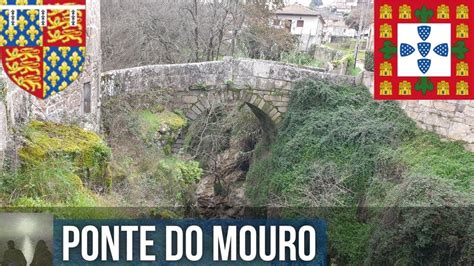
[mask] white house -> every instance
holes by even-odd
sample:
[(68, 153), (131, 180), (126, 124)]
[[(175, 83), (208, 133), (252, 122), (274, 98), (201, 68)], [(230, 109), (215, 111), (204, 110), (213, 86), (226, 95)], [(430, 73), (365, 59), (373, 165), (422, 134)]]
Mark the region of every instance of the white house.
[(354, 29), (349, 28), (342, 19), (340, 20), (333, 20), (327, 19), (324, 31), (326, 39), (325, 42), (331, 42), (332, 38), (335, 37), (342, 37), (355, 38), (358, 32)]
[(335, 8), (338, 13), (347, 14), (351, 12), (354, 8), (361, 7), (365, 7), (367, 6), (367, 2), (372, 3), (373, 3), (373, 0), (332, 0), (331, 6)]
[(306, 51), (313, 45), (320, 45), (322, 41), (324, 25), (325, 24), (324, 20), (320, 14), (314, 10), (298, 4), (290, 5), (275, 11), (276, 17), (273, 22), (274, 26), (288, 29), (292, 34), (298, 36), (300, 40), (300, 50), (304, 50)]

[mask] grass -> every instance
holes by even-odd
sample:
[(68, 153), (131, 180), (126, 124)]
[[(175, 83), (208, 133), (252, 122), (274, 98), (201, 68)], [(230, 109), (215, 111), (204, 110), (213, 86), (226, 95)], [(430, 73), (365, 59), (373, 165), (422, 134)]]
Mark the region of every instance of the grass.
[(408, 165), (412, 172), (426, 172), (431, 173), (443, 179), (448, 179), (454, 181), (459, 188), (465, 190), (469, 189), (474, 178), (474, 154), (466, 151), (461, 142), (443, 141), (434, 134), (423, 132), (418, 132), (415, 137), (408, 142), (401, 145), (399, 150), (401, 155), (404, 159), (404, 163)]
[(14, 171), (6, 171), (0, 172), (0, 194), (4, 200), (6, 206), (21, 207), (89, 207), (98, 206), (98, 200), (89, 189), (85, 187), (80, 177), (75, 174), (77, 170), (71, 160), (67, 158), (56, 157), (54, 161), (46, 161)]
[(281, 55), (281, 59), (280, 61), (292, 64), (294, 64), (302, 66), (314, 67), (319, 68), (324, 68), (326, 63), (322, 61), (315, 58), (311, 55), (307, 53), (303, 52), (293, 51), (292, 52), (284, 53)]

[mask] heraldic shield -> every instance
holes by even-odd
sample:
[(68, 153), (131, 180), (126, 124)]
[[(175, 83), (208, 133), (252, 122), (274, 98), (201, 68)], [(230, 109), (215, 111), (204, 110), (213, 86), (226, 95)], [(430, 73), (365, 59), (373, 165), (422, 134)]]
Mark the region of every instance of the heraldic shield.
[(14, 83), (27, 92), (41, 99), (45, 99), (64, 90), (78, 78), (83, 69), (86, 53), (86, 0), (0, 0), (0, 48), (2, 64), (5, 72)]

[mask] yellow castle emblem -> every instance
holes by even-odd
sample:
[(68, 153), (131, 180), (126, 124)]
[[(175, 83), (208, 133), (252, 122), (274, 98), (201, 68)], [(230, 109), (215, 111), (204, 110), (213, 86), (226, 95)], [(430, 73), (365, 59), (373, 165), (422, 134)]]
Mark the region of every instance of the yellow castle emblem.
[(392, 19), (392, 7), (389, 5), (385, 4), (380, 7), (380, 19)]
[(449, 89), (450, 89), (449, 83), (445, 81), (442, 81), (437, 83), (437, 95), (449, 95), (450, 93)]
[(406, 4), (405, 4), (399, 7), (399, 18), (402, 19), (411, 19), (411, 7)]
[(439, 6), (438, 5), (437, 12), (437, 18), (440, 19), (449, 19), (450, 17), (449, 10), (449, 6), (443, 4)]
[(380, 84), (380, 94), (383, 95), (388, 96), (392, 95), (392, 83), (387, 81), (385, 81)]
[(456, 76), (469, 76), (469, 68), (467, 63), (463, 62), (458, 62), (456, 66)]
[(411, 95), (411, 91), (412, 87), (410, 82), (406, 81), (404, 81), (399, 83), (399, 95)]
[(456, 9), (456, 18), (459, 19), (468, 19), (469, 17), (469, 8), (465, 5), (458, 5)]
[(381, 25), (380, 28), (380, 38), (392, 38), (392, 26), (388, 24), (384, 23), (386, 24)]
[(459, 38), (468, 38), (469, 36), (469, 29), (468, 25), (462, 23), (456, 26), (456, 37)]
[(383, 62), (380, 66), (380, 76), (392, 76), (392, 64), (388, 62)]
[(469, 95), (469, 87), (468, 83), (464, 81), (459, 81), (461, 82), (457, 82), (456, 87), (456, 95)]

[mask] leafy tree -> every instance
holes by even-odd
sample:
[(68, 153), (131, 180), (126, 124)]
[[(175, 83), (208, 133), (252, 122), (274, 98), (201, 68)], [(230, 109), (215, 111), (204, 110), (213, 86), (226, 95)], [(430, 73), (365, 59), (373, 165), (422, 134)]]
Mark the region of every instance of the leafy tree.
[(268, 22), (274, 15), (272, 11), (265, 5), (252, 4), (246, 6), (247, 21), (239, 39), (240, 39), (241, 48), (243, 53), (252, 58), (258, 59), (279, 60), (282, 53), (294, 50), (297, 43), (297, 41), (291, 33), (284, 29), (276, 28), (269, 24)]
[[(352, 29), (359, 30), (359, 24), (361, 20), (361, 15), (364, 16), (364, 21), (363, 25), (365, 26), (363, 30), (374, 20), (374, 16), (373, 12), (367, 12), (365, 11), (366, 7), (360, 7), (353, 9), (344, 19), (345, 23), (348, 27)], [(362, 12), (363, 14), (360, 13)]]

